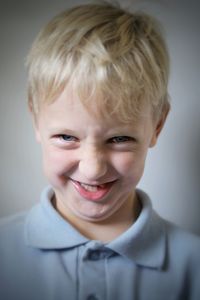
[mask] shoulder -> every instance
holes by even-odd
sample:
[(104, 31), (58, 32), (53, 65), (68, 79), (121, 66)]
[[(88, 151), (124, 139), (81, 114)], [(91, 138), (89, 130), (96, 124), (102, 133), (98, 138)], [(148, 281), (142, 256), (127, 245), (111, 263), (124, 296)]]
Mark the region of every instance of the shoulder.
[(6, 236), (6, 240), (9, 236), (12, 236), (16, 234), (17, 232), (19, 233), (23, 230), (26, 216), (27, 214), (27, 212), (22, 212), (11, 216), (0, 218), (0, 238), (1, 240), (5, 238)]
[(141, 190), (137, 190), (138, 193), (143, 205), (143, 210), (150, 211), (151, 216), (149, 219), (150, 223), (153, 224), (153, 230), (165, 236), (165, 240), (167, 252), (175, 257), (179, 258), (184, 257), (185, 259), (191, 257), (194, 259), (200, 259), (200, 236), (196, 235), (165, 219), (161, 216), (153, 209), (151, 200), (145, 192)]
[(23, 212), (8, 217), (2, 218), (0, 220), (0, 277), (6, 276), (6, 274), (15, 273), (15, 266), (19, 273), (19, 271), (22, 266), (23, 258), (27, 253), (27, 248), (25, 244), (24, 234), (25, 222), (26, 217), (27, 213)]
[[(43, 217), (42, 211), (41, 202), (39, 202), (31, 207), (30, 209), (2, 218), (0, 218), (0, 251), (4, 251), (8, 247), (15, 247), (16, 251), (19, 250), (23, 251), (23, 246), (25, 250), (26, 248), (27, 250), (27, 228), (29, 228), (30, 223), (29, 225), (30, 216), (34, 215), (34, 224), (36, 229), (34, 230), (39, 231), (39, 229), (37, 225), (42, 217)], [(32, 232), (29, 233), (32, 234)]]
[(178, 270), (181, 265), (181, 267), (183, 272), (187, 272), (190, 276), (188, 277), (198, 276), (200, 280), (200, 237), (172, 223), (161, 218), (164, 225), (165, 232), (166, 238), (166, 264)]
[(182, 280), (182, 291), (185, 299), (185, 295), (189, 295), (189, 299), (199, 299), (200, 291), (199, 283), (200, 281), (200, 237), (177, 226), (167, 221), (162, 221), (165, 223), (166, 233), (166, 244), (167, 242), (166, 250), (167, 248), (166, 257), (166, 267), (172, 270), (174, 274), (178, 274), (176, 276)]
[(24, 247), (24, 233), (25, 223), (27, 212), (22, 212), (11, 216), (2, 218), (0, 220), (0, 248), (1, 262), (3, 257), (5, 258), (6, 257), (13, 252), (17, 253), (19, 249), (21, 251)]
[(166, 231), (168, 246), (170, 246), (174, 248), (181, 249), (181, 252), (186, 254), (190, 252), (194, 254), (194, 251), (199, 250), (198, 255), (200, 258), (200, 237), (197, 235), (184, 229), (169, 221), (163, 220), (165, 229)]
[(178, 259), (183, 259), (186, 261), (190, 261), (190, 263), (197, 261), (200, 263), (200, 237), (188, 231), (183, 229), (169, 221), (163, 220), (165, 224), (166, 235), (167, 239), (167, 244), (169, 253), (174, 256)]

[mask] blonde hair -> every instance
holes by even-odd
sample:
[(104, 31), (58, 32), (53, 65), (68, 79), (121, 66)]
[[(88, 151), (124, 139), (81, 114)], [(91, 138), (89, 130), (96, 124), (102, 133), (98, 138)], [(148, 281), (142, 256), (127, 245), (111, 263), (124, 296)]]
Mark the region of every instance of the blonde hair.
[(117, 115), (123, 122), (129, 122), (142, 111), (143, 105), (150, 104), (154, 115), (158, 116), (169, 103), (167, 90), (169, 71), (169, 60), (168, 53), (159, 22), (151, 16), (142, 12), (129, 12), (116, 5), (112, 5), (106, 2), (99, 4), (87, 4), (74, 7), (63, 12), (51, 20), (41, 31), (34, 42), (27, 58), (27, 65), (29, 74), (28, 85), (28, 96), (29, 104), (35, 114), (37, 114), (41, 103), (52, 103), (62, 92), (66, 86), (71, 86), (85, 106), (89, 109), (94, 109), (105, 116)]

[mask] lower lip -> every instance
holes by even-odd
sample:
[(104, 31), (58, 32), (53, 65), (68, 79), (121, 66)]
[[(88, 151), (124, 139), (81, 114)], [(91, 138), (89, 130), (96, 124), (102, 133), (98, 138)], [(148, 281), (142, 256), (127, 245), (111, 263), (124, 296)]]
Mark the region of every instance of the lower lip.
[(72, 180), (72, 182), (75, 188), (82, 197), (88, 200), (93, 201), (97, 201), (95, 202), (102, 200), (108, 193), (112, 187), (114, 183), (114, 181), (106, 184), (105, 183), (104, 187), (100, 187), (95, 191), (89, 191), (87, 190), (77, 181)]

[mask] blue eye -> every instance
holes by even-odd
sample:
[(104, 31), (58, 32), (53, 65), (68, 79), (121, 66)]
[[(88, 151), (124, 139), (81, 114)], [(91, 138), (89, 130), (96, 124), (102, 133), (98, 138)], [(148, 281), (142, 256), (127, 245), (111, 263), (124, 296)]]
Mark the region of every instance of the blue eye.
[(133, 138), (126, 136), (117, 136), (110, 139), (111, 144), (112, 143), (121, 143), (128, 142), (134, 140)]
[(59, 137), (61, 140), (69, 142), (70, 141), (76, 141), (76, 138), (74, 136), (68, 135), (62, 134), (64, 135), (59, 135)]

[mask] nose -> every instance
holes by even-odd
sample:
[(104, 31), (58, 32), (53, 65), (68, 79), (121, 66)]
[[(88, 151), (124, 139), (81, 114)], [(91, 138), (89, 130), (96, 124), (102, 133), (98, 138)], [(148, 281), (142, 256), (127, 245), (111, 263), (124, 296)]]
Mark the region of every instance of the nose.
[(83, 177), (89, 181), (95, 181), (99, 179), (105, 175), (107, 171), (107, 166), (106, 155), (101, 151), (92, 146), (86, 148), (81, 156), (81, 158), (79, 162), (79, 170)]

